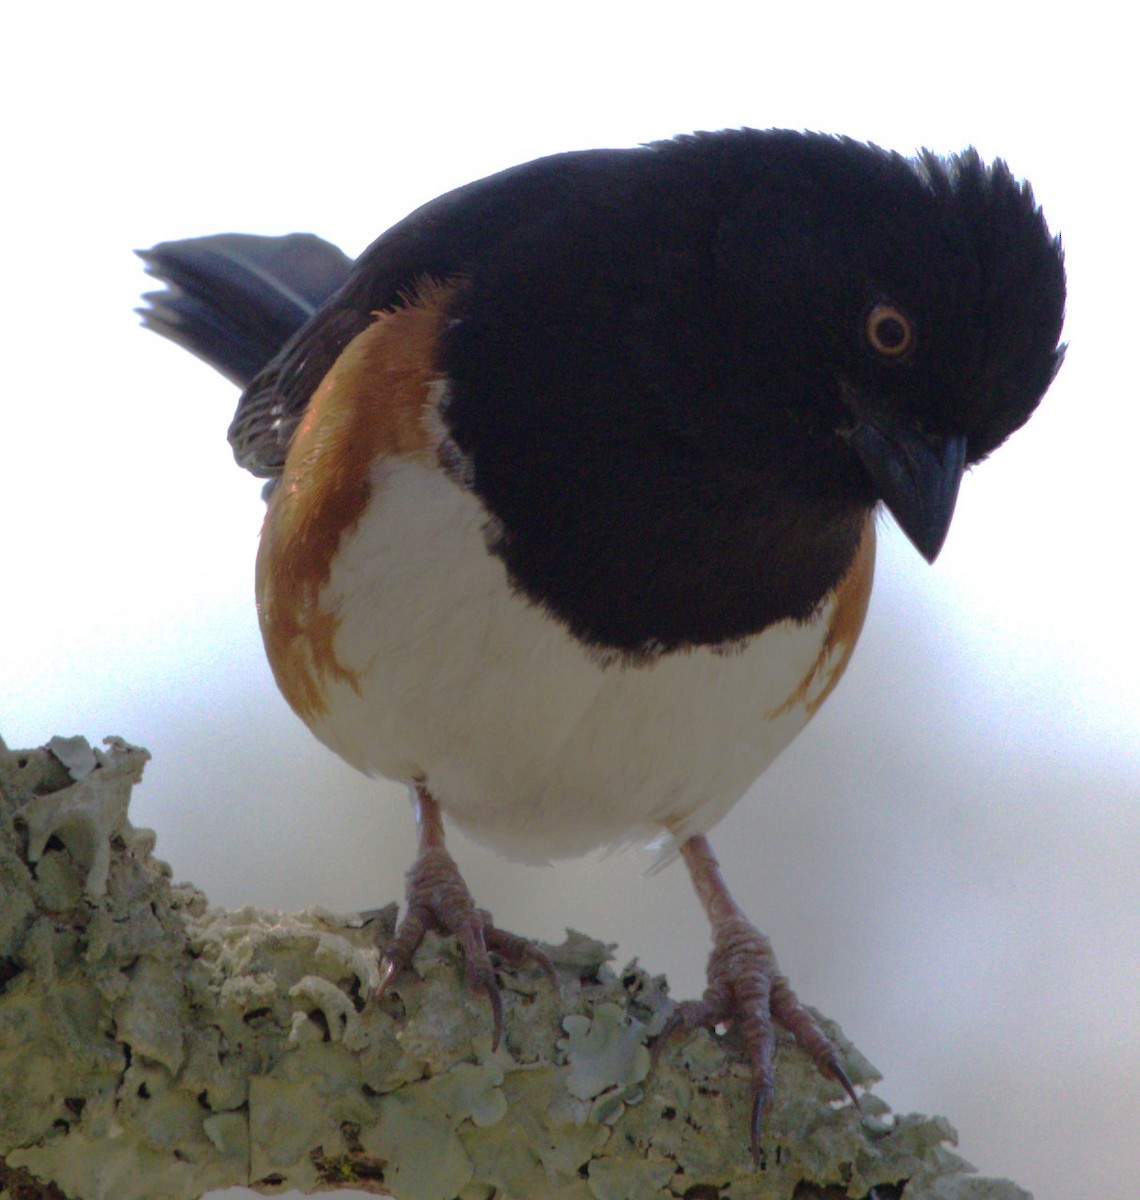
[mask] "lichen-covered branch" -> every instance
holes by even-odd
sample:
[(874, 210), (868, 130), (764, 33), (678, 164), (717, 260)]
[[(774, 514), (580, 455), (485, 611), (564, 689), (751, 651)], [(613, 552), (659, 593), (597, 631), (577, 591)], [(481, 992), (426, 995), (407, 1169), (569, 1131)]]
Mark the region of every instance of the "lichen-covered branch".
[[(341, 1187), (412, 1200), (606, 1200), (897, 1197), (1013, 1200), (1026, 1194), (1009, 1183), (981, 1180), (948, 1148), (954, 1130), (941, 1118), (896, 1117), (869, 1091), (859, 1113), (787, 1041), (780, 1045), (777, 1102), (765, 1125), (762, 1168), (753, 1170), (747, 1142), (748, 1074), (731, 1039), (702, 1034), (668, 1045), (654, 1064), (646, 1047), (672, 1008), (663, 982), (633, 966), (615, 974), (605, 944), (574, 933), (550, 952), (560, 974), (557, 992), (541, 971), (501, 971), (506, 1023), (501, 1047), (491, 1052), (489, 1008), (464, 988), (458, 951), (451, 940), (431, 938), (380, 1004), (372, 1001), (379, 950), (394, 928), (395, 907), (360, 915), (217, 910), (153, 856), (154, 834), (131, 826), (126, 806), (148, 755), (116, 738), (94, 753), (81, 739), (55, 739), (49, 749), (0, 752), (0, 1198), (64, 1197), (94, 1200), (188, 1200), (225, 1186), (246, 1185), (268, 1195), (291, 1187), (309, 1193)], [(871, 1085), (876, 1073), (837, 1033), (855, 1083)]]

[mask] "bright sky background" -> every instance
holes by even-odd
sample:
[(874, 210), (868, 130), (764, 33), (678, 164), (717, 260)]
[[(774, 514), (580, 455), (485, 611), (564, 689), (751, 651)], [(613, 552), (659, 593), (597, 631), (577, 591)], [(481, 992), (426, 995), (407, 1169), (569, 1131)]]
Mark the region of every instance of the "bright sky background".
[[(698, 128), (783, 125), (847, 133), (908, 152), (923, 144), (948, 153), (972, 143), (1029, 178), (1069, 253), (1068, 362), (1032, 424), (966, 481), (948, 546), (931, 570), (893, 530), (885, 538), (868, 627), (846, 680), (815, 723), (714, 834), (729, 877), (803, 997), (836, 1018), (886, 1076), (879, 1091), (897, 1109), (945, 1113), (962, 1132), (961, 1152), (987, 1174), (1010, 1175), (1042, 1200), (1130, 1196), (1140, 1169), (1140, 884), (1140, 651), (1136, 637), (1138, 389), (1135, 40), (1118, 5), (987, 5), (535, 4), (388, 5), (366, 4), (23, 5), (6, 19), (0, 78), (5, 119), (3, 455), (0, 471), (0, 733), (11, 746), (40, 744), (56, 733), (121, 734), (155, 753), (132, 815), (158, 832), (158, 853), (222, 905), (373, 907), (399, 895), (414, 839), (402, 795), (356, 776), (310, 738), (276, 693), (263, 659), (252, 604), (252, 565), (261, 514), (258, 483), (234, 467), (225, 438), (235, 390), (188, 356), (139, 329), (131, 311), (148, 284), (131, 248), (215, 231), (316, 231), (354, 254), (414, 206), (453, 186), (530, 157), (570, 148), (625, 145)], [(506, 864), (455, 837), (452, 843), (478, 900), (516, 931), (556, 939), (567, 923), (613, 940), (688, 996), (700, 989), (707, 944), (703, 920), (679, 867), (644, 878), (648, 857), (635, 852), (538, 871)]]

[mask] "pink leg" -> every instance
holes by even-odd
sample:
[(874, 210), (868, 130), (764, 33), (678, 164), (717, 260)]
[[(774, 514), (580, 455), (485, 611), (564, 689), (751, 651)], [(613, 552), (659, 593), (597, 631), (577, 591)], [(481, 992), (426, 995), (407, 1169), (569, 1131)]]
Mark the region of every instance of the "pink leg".
[(753, 1102), (750, 1131), (752, 1155), (758, 1162), (761, 1121), (775, 1090), (773, 1019), (792, 1033), (823, 1075), (838, 1082), (858, 1106), (856, 1094), (840, 1064), (836, 1048), (795, 995), (786, 978), (781, 975), (770, 942), (747, 919), (729, 891), (707, 838), (699, 834), (682, 843), (681, 852), (695, 889), (712, 927), (714, 943), (707, 970), (708, 986), (701, 1000), (680, 1003), (662, 1035), (662, 1040), (680, 1030), (687, 1033), (701, 1027), (712, 1027), (724, 1021), (733, 1021), (743, 1038), (751, 1064)]
[(557, 977), (551, 960), (529, 941), (494, 926), (490, 913), (477, 908), (451, 855), (446, 850), (442, 816), (437, 803), (422, 784), (415, 785), (415, 806), (419, 846), (417, 858), (407, 876), (407, 910), (394, 938), (382, 957), (380, 981), (374, 996), (382, 997), (400, 971), (408, 967), (427, 930), (456, 935), (465, 954), (465, 977), (472, 990), (486, 994), (492, 1007), (494, 1027), (493, 1048), (498, 1048), (502, 1027), (502, 1002), (488, 952), (493, 952), (513, 965), (521, 965), (528, 959), (541, 967), (557, 987)]

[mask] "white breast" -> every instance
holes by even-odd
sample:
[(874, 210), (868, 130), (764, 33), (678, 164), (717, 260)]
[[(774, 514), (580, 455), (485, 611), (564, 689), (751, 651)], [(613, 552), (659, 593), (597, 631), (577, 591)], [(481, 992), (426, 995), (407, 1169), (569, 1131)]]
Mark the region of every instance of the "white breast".
[(356, 679), (327, 681), (327, 709), (313, 721), (314, 733), (361, 770), (401, 780), (423, 779), (450, 818), (479, 840), (513, 857), (534, 862), (575, 855), (602, 844), (707, 831), (804, 726), (820, 694), (847, 660), (842, 648), (825, 657), (832, 599), (805, 625), (785, 622), (725, 651), (705, 649), (667, 654), (644, 666), (602, 662), (553, 619), (510, 587), (502, 562), (487, 552), (482, 530), (487, 516), (477, 499), (434, 469), (389, 457), (375, 464), (372, 500), (356, 526), (344, 535), (319, 604), (339, 617), (335, 656)]

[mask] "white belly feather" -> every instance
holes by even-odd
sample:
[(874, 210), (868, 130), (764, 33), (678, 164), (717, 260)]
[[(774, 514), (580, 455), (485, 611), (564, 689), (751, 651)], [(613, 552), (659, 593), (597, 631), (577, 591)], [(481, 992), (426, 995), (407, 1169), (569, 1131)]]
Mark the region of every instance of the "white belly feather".
[(535, 862), (577, 854), (603, 844), (703, 832), (715, 824), (806, 723), (818, 698), (845, 664), (850, 646), (826, 651), (832, 597), (806, 625), (784, 622), (724, 651), (708, 649), (671, 653), (645, 665), (604, 664), (556, 622), (510, 587), (503, 564), (486, 550), (482, 529), (487, 516), (476, 498), (431, 468), (389, 456), (374, 464), (372, 498), (355, 527), (344, 534), (319, 604), (339, 617), (334, 652), (355, 681), (327, 680), (325, 711), (313, 721), (314, 732), (332, 749), (362, 770), (400, 780), (423, 779), (450, 818), (479, 840), (513, 857)]

